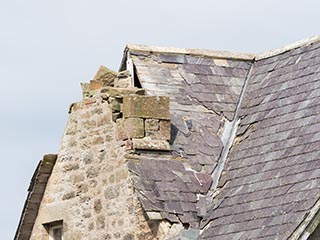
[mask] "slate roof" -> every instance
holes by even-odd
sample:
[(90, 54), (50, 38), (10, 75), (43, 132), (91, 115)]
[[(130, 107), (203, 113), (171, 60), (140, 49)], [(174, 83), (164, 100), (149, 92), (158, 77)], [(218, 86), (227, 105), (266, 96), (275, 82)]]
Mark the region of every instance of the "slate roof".
[[(224, 146), (221, 136), (223, 127), (226, 121), (232, 121), (242, 88), (252, 63), (252, 55), (241, 55), (242, 59), (235, 55), (229, 56), (227, 52), (222, 53), (214, 52), (203, 57), (203, 50), (186, 50), (177, 52), (171, 49), (148, 49), (135, 46), (129, 53), (132, 60), (140, 83), (149, 95), (162, 95), (170, 97), (170, 116), (173, 130), (171, 139), (172, 155), (168, 156), (163, 155), (155, 155), (146, 159), (140, 156), (140, 161), (130, 162), (129, 168), (136, 176), (134, 184), (143, 207), (148, 212), (160, 212), (162, 217), (173, 222), (180, 221), (198, 229), (200, 220), (206, 212), (205, 197), (198, 197), (207, 193), (211, 184), (211, 174), (217, 163)], [(200, 183), (199, 179), (205, 181)]]
[(161, 218), (166, 219), (172, 222), (181, 222), (189, 225), (194, 228), (199, 228), (199, 223), (200, 219), (197, 205), (198, 203), (197, 193), (205, 193), (209, 190), (211, 183), (211, 179), (210, 175), (195, 172), (186, 170), (181, 162), (168, 160), (155, 160), (151, 158), (140, 158), (137, 160), (131, 159), (128, 164), (130, 170), (136, 174), (136, 177), (133, 179), (136, 190), (142, 206), (146, 212), (158, 212), (161, 214)]
[[(225, 53), (217, 53), (201, 51), (175, 50), (132, 46), (128, 46), (126, 54), (132, 59), (139, 81), (148, 94), (171, 96), (171, 119), (174, 131), (172, 133), (172, 156), (155, 155), (145, 158), (142, 154), (139, 161), (131, 162), (129, 166), (136, 176), (135, 187), (145, 210), (170, 214), (175, 214), (178, 218), (189, 213), (193, 214), (185, 222), (192, 224), (195, 218), (199, 220), (202, 231), (200, 239), (288, 239), (300, 225), (320, 197), (320, 154), (319, 150), (320, 132), (319, 107), (320, 67), (320, 42), (317, 38), (311, 41), (273, 52), (254, 57), (244, 54), (236, 55)], [(180, 179), (202, 172), (207, 178), (221, 160), (221, 154), (226, 146), (222, 135), (226, 123), (235, 119), (241, 119), (236, 136), (228, 153), (225, 166), (213, 196), (204, 192), (197, 192), (197, 202), (191, 201), (189, 212), (176, 210), (185, 202), (182, 196), (184, 191), (193, 194), (186, 186), (190, 182)], [(169, 185), (177, 180), (179, 184), (165, 197), (161, 196), (163, 192), (169, 191)], [(177, 208), (171, 212), (164, 205), (174, 199)], [(154, 175), (150, 176), (148, 169), (151, 164), (155, 170)], [(147, 205), (151, 202), (158, 202), (162, 207)], [(144, 183), (151, 183), (155, 188), (145, 188)], [(178, 175), (172, 171), (177, 168)], [(197, 182), (190, 181), (197, 187)], [(209, 207), (204, 203), (210, 201)]]
[(287, 239), (295, 230), (320, 197), (320, 120), (319, 116), (320, 110), (319, 102), (320, 98), (320, 42), (294, 49), (272, 57), (256, 61), (252, 67), (239, 116), (241, 120), (236, 139), (229, 156), (223, 176), (220, 180), (221, 190), (217, 198), (218, 202), (213, 208), (203, 223), (211, 221), (202, 235), (203, 239)]
[[(223, 148), (223, 143), (220, 137), (225, 120), (232, 121), (242, 88), (251, 64), (252, 55), (243, 55), (242, 61), (234, 56), (228, 59), (221, 59), (224, 55), (214, 54), (202, 56), (195, 50), (184, 51), (174, 52), (170, 49), (165, 52), (155, 52), (156, 49), (149, 50), (136, 47), (129, 52), (142, 87), (146, 89), (147, 93), (151, 95), (162, 95), (170, 97), (171, 120), (174, 130), (174, 134), (172, 139), (173, 149), (176, 154), (187, 158), (190, 165), (195, 171), (202, 171), (210, 174), (216, 165), (219, 157)], [(164, 51), (162, 48), (157, 51)], [(203, 54), (203, 50), (199, 53)]]
[[(128, 159), (128, 167), (133, 176), (133, 183), (140, 202), (149, 217), (153, 219), (166, 219), (173, 223), (180, 221), (186, 228), (201, 229), (200, 239), (298, 239), (319, 212), (320, 206), (320, 105), (320, 36), (311, 40), (261, 55), (239, 54), (207, 50), (187, 49), (175, 49), (130, 45), (126, 48), (121, 70), (126, 69), (126, 61), (132, 61), (136, 79), (149, 95), (168, 95), (171, 101), (170, 110), (172, 127), (171, 152), (142, 151)], [(56, 160), (57, 155), (46, 155), (37, 168), (30, 185), (28, 197), (24, 207), (15, 239), (28, 239), (31, 232), (46, 185)], [(218, 165), (224, 167), (219, 179), (213, 178)], [(237, 131), (234, 139), (230, 131), (230, 127)], [(211, 183), (219, 180), (217, 188)]]

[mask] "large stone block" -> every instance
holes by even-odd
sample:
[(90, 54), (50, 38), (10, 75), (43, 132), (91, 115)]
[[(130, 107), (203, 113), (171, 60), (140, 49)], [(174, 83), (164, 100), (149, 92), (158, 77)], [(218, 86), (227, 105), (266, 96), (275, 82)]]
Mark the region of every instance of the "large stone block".
[(112, 86), (114, 84), (114, 80), (117, 76), (117, 73), (111, 70), (104, 66), (100, 66), (100, 67), (93, 80), (98, 81), (99, 81), (103, 82), (105, 86)]
[(123, 101), (123, 116), (126, 118), (132, 117), (143, 118), (168, 119), (167, 120), (171, 119), (170, 118), (169, 107), (169, 97), (159, 96), (124, 96)]
[(144, 136), (144, 123), (143, 119), (139, 118), (129, 118), (124, 120), (125, 128), (126, 129), (128, 138), (143, 138)]
[(128, 119), (118, 120), (117, 121), (117, 136), (118, 140), (125, 140), (129, 138), (143, 138), (144, 136), (144, 123), (143, 119), (139, 118), (126, 118)]
[(133, 80), (132, 77), (120, 78), (119, 77), (115, 79), (114, 82), (114, 87), (125, 88), (129, 88), (133, 86), (133, 82), (132, 84)]
[(90, 83), (90, 87), (89, 85), (90, 90), (96, 90), (101, 89), (103, 84), (102, 83), (102, 82), (94, 80), (91, 80)]
[(171, 122), (167, 120), (161, 120), (159, 126), (160, 124), (160, 132), (163, 137), (168, 140), (170, 140), (171, 136)]
[(83, 99), (86, 99), (91, 98), (97, 94), (98, 92), (98, 90), (92, 90), (91, 88), (91, 84), (89, 83), (81, 83), (82, 93)]
[(146, 119), (145, 122), (145, 129), (148, 131), (158, 131), (159, 129), (159, 120), (157, 119)]
[(169, 142), (165, 140), (157, 140), (146, 137), (147, 138), (139, 139), (132, 139), (133, 149), (148, 150), (156, 150), (165, 151), (169, 151), (171, 150)]
[(108, 99), (109, 106), (112, 110), (112, 112), (120, 112), (121, 110), (121, 103), (122, 99), (121, 98), (117, 98), (111, 97)]
[(146, 136), (152, 138), (150, 139), (166, 140), (170, 140), (171, 134), (171, 122), (168, 120), (161, 120), (157, 122), (153, 121), (149, 121), (155, 119), (146, 119), (145, 122), (145, 130)]
[(101, 90), (101, 97), (106, 99), (110, 97), (122, 97), (125, 95), (133, 95), (131, 94), (143, 95), (145, 94), (145, 90), (144, 89), (132, 87), (128, 88), (122, 88), (114, 87), (106, 86), (108, 87), (103, 87)]
[(125, 127), (123, 121), (124, 123), (123, 119), (117, 119), (116, 121), (117, 129), (116, 127), (116, 132), (117, 140), (124, 140), (128, 139)]

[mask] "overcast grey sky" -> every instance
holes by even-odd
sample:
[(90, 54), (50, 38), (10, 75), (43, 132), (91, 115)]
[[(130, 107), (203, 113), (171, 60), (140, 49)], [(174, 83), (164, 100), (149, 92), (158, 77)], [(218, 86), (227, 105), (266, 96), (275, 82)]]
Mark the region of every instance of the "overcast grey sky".
[(320, 0), (297, 0), (200, 0), (196, 1), (186, 0), (163, 0), (159, 1), (141, 0), (116, 0), (112, 1), (102, 0), (56, 0), (52, 1), (34, 0), (1, 0), (0, 5), (0, 77), (1, 81), (0, 108), (1, 115), (0, 120), (1, 167), (0, 182), (1, 186), (0, 209), (0, 240), (12, 239), (15, 232), (27, 193), (27, 188), (36, 165), (45, 153), (57, 153), (68, 115), (68, 108), (71, 103), (80, 100), (81, 94), (80, 83), (91, 79), (101, 64), (117, 70), (126, 43), (134, 43), (165, 46), (199, 48), (245, 52), (260, 52), (282, 46), (314, 35), (319, 34), (320, 12)]

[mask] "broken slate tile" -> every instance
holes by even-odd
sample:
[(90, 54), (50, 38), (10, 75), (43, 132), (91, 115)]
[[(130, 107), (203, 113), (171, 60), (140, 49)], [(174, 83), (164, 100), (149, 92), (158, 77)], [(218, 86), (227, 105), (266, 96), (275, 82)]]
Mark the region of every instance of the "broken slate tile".
[(180, 223), (180, 221), (178, 217), (174, 214), (173, 214), (166, 212), (161, 212), (161, 216), (165, 219), (166, 219), (173, 223)]
[(183, 214), (184, 212), (179, 202), (172, 202), (168, 201), (164, 203), (165, 207), (165, 210), (169, 212), (170, 213)]

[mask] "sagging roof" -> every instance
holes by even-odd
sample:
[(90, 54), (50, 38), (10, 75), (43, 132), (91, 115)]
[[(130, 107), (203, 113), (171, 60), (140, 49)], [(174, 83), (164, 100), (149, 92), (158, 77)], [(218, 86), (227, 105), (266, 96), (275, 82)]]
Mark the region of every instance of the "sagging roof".
[[(158, 165), (159, 175), (175, 164), (178, 156), (184, 159), (185, 170), (180, 170), (182, 175), (186, 176), (188, 171), (216, 176), (215, 171), (222, 166), (223, 172), (218, 175), (218, 185), (207, 192), (206, 199), (210, 204), (206, 206), (205, 217), (198, 201), (195, 213), (200, 223), (201, 239), (287, 239), (291, 236), (296, 240), (300, 235), (295, 232), (303, 225), (308, 226), (309, 222), (304, 221), (320, 198), (320, 155), (319, 148), (320, 132), (319, 107), (320, 67), (320, 37), (315, 37), (288, 47), (255, 56), (247, 54), (234, 54), (211, 51), (159, 48), (132, 45), (128, 45), (123, 63), (128, 59), (132, 60), (135, 71), (142, 86), (151, 95), (165, 95), (171, 98), (171, 120), (174, 129), (172, 139), (172, 157), (165, 167)], [(178, 199), (160, 199), (156, 192), (149, 192), (149, 202), (174, 202), (177, 208), (184, 204)], [(148, 170), (137, 173), (137, 181), (156, 181), (147, 175)], [(154, 155), (149, 161), (162, 161), (164, 157)], [(166, 184), (158, 185), (156, 190), (166, 192)], [(237, 131), (234, 139), (230, 133), (230, 127)], [(163, 212), (155, 207), (145, 211)], [(174, 189), (174, 196), (185, 191)], [(143, 188), (136, 183), (136, 188), (143, 193)], [(229, 150), (228, 141), (233, 145)], [(239, 126), (234, 123), (240, 119)], [(191, 217), (186, 222), (192, 223)]]
[(35, 171), (28, 189), (28, 195), (26, 200), (24, 206), (19, 223), (14, 239), (17, 240), (25, 240), (30, 239), (31, 234), (37, 215), (46, 187), (49, 178), (51, 174), (57, 158), (57, 154), (48, 154), (43, 157), (43, 160), (40, 161)]

